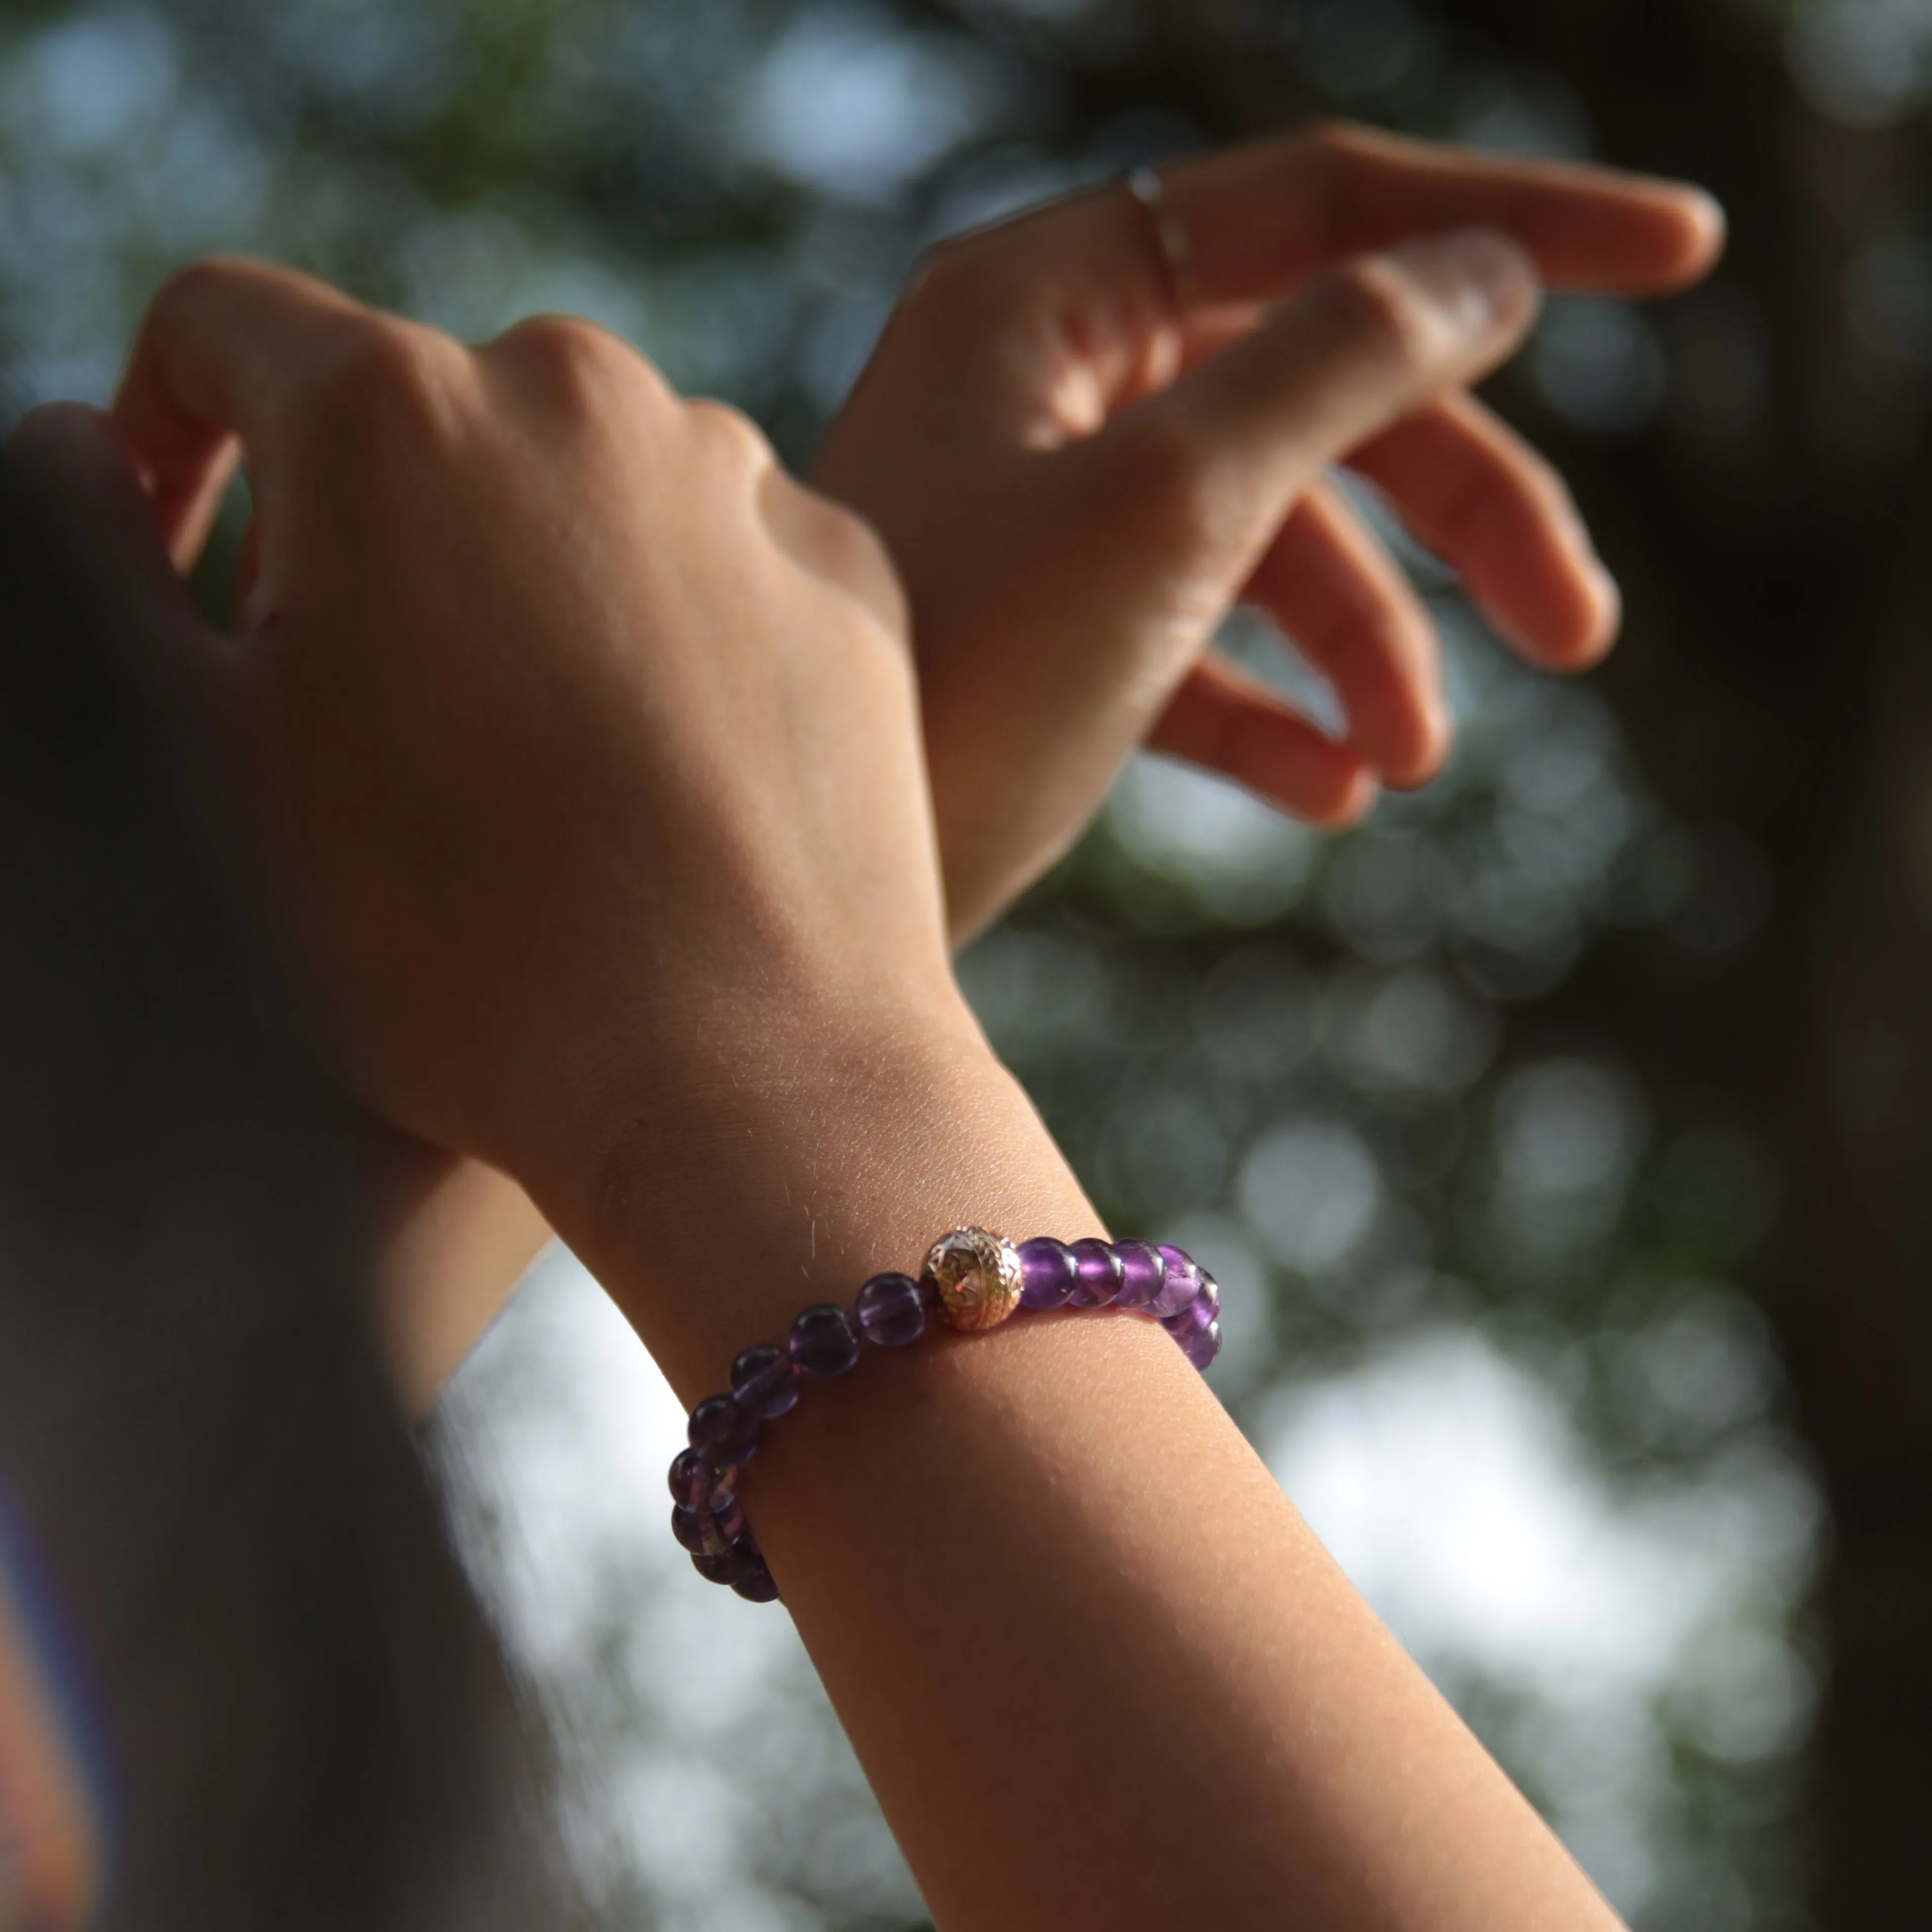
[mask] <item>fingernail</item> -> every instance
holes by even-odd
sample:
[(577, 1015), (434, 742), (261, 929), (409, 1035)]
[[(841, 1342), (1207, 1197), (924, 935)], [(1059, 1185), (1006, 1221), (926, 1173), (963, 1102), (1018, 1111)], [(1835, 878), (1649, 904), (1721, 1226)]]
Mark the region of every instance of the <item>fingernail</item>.
[(1456, 722), (1445, 693), (1439, 690), (1431, 694), (1429, 701), (1431, 755), (1426, 777), (1430, 779), (1441, 772), (1454, 749), (1456, 736)]
[(1682, 189), (1702, 232), (1702, 240), (1713, 254), (1721, 250), (1728, 236), (1728, 214), (1723, 204), (1713, 194), (1695, 184), (1685, 184)]
[(1670, 187), (1682, 208), (1690, 217), (1690, 231), (1686, 237), (1682, 260), (1673, 266), (1673, 277), (1693, 277), (1706, 273), (1724, 252), (1727, 240), (1728, 218), (1722, 203), (1712, 194), (1693, 183), (1671, 183)]
[(1389, 258), (1458, 332), (1470, 339), (1484, 338), (1504, 330), (1517, 331), (1526, 326), (1537, 308), (1540, 291), (1534, 266), (1528, 253), (1510, 238), (1495, 230), (1470, 228), (1416, 238), (1392, 249)]
[(1597, 619), (1594, 632), (1590, 641), (1589, 654), (1592, 658), (1600, 658), (1606, 652), (1615, 641), (1621, 626), (1622, 614), (1622, 596), (1616, 580), (1600, 562), (1597, 562), (1592, 572), (1592, 587), (1597, 599)]
[(1376, 775), (1365, 766), (1353, 776), (1346, 790), (1338, 796), (1328, 813), (1313, 822), (1337, 829), (1358, 824), (1367, 816), (1381, 797), (1382, 785)]

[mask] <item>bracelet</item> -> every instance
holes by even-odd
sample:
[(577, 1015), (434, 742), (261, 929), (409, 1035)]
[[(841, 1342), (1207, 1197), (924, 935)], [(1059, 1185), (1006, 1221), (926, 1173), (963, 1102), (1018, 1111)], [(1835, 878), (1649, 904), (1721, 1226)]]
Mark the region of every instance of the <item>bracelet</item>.
[(734, 1493), (738, 1472), (756, 1454), (762, 1425), (796, 1407), (807, 1378), (841, 1376), (857, 1364), (863, 1342), (898, 1348), (919, 1340), (934, 1314), (952, 1328), (973, 1333), (997, 1326), (1018, 1310), (1131, 1308), (1161, 1322), (1196, 1369), (1204, 1370), (1218, 1355), (1221, 1340), (1219, 1285), (1178, 1248), (1132, 1240), (1112, 1244), (1094, 1238), (1069, 1244), (1043, 1236), (1015, 1245), (981, 1228), (962, 1228), (942, 1236), (928, 1252), (918, 1280), (895, 1272), (872, 1276), (860, 1290), (852, 1311), (829, 1303), (807, 1307), (795, 1319), (784, 1344), (757, 1343), (740, 1352), (730, 1368), (730, 1392), (706, 1396), (690, 1412), (687, 1446), (670, 1466), (673, 1534), (701, 1575), (754, 1602), (773, 1601), (780, 1594)]

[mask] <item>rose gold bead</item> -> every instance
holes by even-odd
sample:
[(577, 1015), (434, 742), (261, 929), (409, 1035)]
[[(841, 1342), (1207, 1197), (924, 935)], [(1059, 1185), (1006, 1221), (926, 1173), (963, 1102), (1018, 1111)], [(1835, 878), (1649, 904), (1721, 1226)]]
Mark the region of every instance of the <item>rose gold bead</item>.
[(938, 1292), (940, 1316), (950, 1325), (965, 1331), (979, 1331), (999, 1324), (1018, 1309), (1023, 1283), (1023, 1270), (1014, 1245), (981, 1228), (967, 1228), (952, 1231), (936, 1241), (924, 1261), (922, 1273)]

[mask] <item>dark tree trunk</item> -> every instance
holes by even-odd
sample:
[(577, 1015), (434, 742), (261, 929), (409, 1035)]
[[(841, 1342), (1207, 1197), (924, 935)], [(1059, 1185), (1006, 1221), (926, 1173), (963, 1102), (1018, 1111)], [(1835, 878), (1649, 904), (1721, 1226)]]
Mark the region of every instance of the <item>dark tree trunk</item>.
[(1660, 1083), (1704, 1079), (1739, 1099), (1775, 1144), (1788, 1184), (1784, 1221), (1753, 1283), (1779, 1324), (1799, 1399), (1798, 1425), (1820, 1462), (1836, 1537), (1819, 1607), (1828, 1672), (1815, 1754), (1815, 1911), (1832, 1932), (1932, 1923), (1932, 1867), (1922, 1840), (1932, 1811), (1932, 1351), (1927, 1288), (1932, 1236), (1932, 473), (1918, 377), (1864, 349), (1848, 325), (1847, 272), (1859, 247), (1922, 187), (1927, 157), (1919, 130), (1853, 134), (1822, 121), (1796, 93), (1774, 34), (1731, 8), (1594, 0), (1466, 0), (1456, 16), (1564, 76), (1585, 102), (1604, 158), (1708, 183), (1730, 210), (1732, 242), (1723, 276), (1765, 319), (1772, 362), (1763, 409), (1748, 434), (1714, 442), (1672, 419), (1634, 444), (1558, 448), (1629, 594), (1628, 646), (1608, 676), (1616, 703), (1654, 784), (1676, 809), (1740, 823), (1769, 859), (1778, 890), (1772, 927), (1732, 970), (1603, 1017), (1631, 1058)]
[(1922, 1839), (1932, 1814), (1932, 1337), (1926, 1292), (1932, 1240), (1932, 476), (1918, 380), (1864, 349), (1847, 325), (1846, 272), (1859, 246), (1922, 189), (1927, 154), (1920, 131), (1855, 134), (1824, 123), (1796, 94), (1774, 38), (1728, 8), (1489, 0), (1458, 10), (1565, 76), (1586, 101), (1605, 157), (1707, 182), (1731, 210), (1733, 242), (1725, 273), (1766, 316), (1773, 362), (1765, 408), (1756, 429), (1720, 452), (1665, 430), (1623, 451), (1574, 452), (1569, 465), (1631, 586), (1631, 648), (1612, 679), (1622, 716), (1660, 790), (1678, 808), (1740, 821), (1769, 857), (1778, 889), (1775, 920), (1754, 958), (1677, 1012), (1628, 1016), (1618, 1029), (1631, 1052), (1663, 1077), (1694, 1069), (1744, 1099), (1776, 1144), (1789, 1184), (1785, 1222), (1754, 1283), (1780, 1326), (1799, 1399), (1799, 1425), (1821, 1466), (1836, 1539), (1819, 1604), (1828, 1670), (1815, 1756), (1815, 1911), (1832, 1932), (1932, 1923), (1932, 1869)]

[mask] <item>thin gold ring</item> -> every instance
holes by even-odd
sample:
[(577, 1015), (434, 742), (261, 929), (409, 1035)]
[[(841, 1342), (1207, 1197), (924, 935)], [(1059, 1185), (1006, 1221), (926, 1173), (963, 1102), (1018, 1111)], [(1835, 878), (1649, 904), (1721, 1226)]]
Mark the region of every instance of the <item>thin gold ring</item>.
[(1162, 261), (1168, 295), (1177, 316), (1184, 319), (1198, 302), (1199, 292), (1191, 240), (1186, 224), (1166, 193), (1159, 172), (1151, 167), (1139, 166), (1128, 172), (1123, 178), (1125, 189), (1146, 213)]

